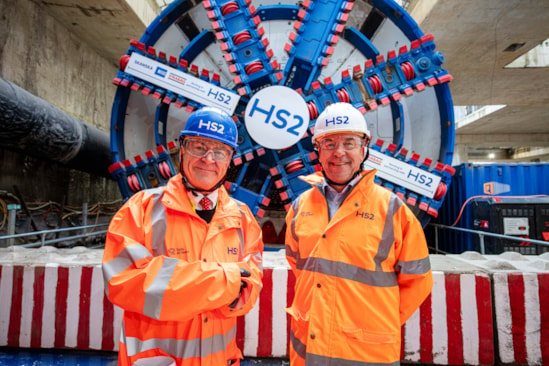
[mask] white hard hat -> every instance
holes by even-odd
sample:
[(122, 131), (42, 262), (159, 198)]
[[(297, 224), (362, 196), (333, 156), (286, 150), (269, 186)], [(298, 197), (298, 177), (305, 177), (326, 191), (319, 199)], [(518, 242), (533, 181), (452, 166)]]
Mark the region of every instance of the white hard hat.
[(339, 102), (328, 105), (316, 120), (314, 128), (314, 134), (312, 138), (313, 145), (323, 136), (328, 134), (346, 132), (365, 134), (368, 140), (372, 137), (368, 129), (366, 121), (362, 113), (350, 103)]

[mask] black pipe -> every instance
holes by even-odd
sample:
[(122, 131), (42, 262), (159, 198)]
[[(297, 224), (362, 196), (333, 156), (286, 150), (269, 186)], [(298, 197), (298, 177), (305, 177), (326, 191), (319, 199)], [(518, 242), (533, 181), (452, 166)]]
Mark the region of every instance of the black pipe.
[(110, 143), (108, 134), (60, 110), (51, 104), (4, 79), (0, 77), (0, 147), (16, 151), (39, 158), (63, 164), (70, 168), (100, 176), (109, 177), (108, 167), (112, 161), (110, 151)]

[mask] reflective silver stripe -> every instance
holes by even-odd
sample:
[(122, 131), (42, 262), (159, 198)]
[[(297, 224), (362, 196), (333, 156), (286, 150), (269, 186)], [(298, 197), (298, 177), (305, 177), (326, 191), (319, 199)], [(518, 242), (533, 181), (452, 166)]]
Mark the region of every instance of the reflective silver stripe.
[(163, 257), (164, 262), (161, 267), (150, 286), (145, 292), (145, 298), (143, 310), (144, 315), (155, 319), (159, 319), (163, 300), (164, 293), (179, 261), (178, 259), (169, 257)]
[(375, 267), (377, 271), (382, 271), (381, 263), (387, 259), (390, 251), (394, 243), (394, 216), (397, 211), (403, 203), (395, 194), (391, 194), (390, 200), (388, 205), (388, 209), (384, 224), (384, 227), (378, 251), (374, 259)]
[(141, 245), (132, 245), (124, 248), (123, 252), (120, 252), (118, 256), (112, 260), (103, 264), (102, 267), (104, 280), (105, 284), (106, 293), (108, 296), (108, 282), (116, 275), (131, 266), (135, 262), (144, 258), (151, 257), (151, 253), (147, 249)]
[(295, 251), (293, 251), (291, 247), (288, 245), (286, 245), (285, 248), (286, 256), (294, 258), (297, 262), (299, 258), (299, 252)]
[(306, 259), (298, 259), (296, 266), (299, 269), (314, 272), (358, 282), (362, 284), (379, 287), (390, 287), (398, 285), (396, 272), (387, 272), (367, 270), (363, 268), (346, 263), (329, 260), (321, 258), (310, 257)]
[(161, 201), (165, 189), (160, 189), (151, 189), (147, 191), (152, 195), (153, 203), (151, 214), (152, 240), (151, 245), (154, 257), (166, 255), (166, 251), (165, 238), (167, 227), (166, 211), (164, 206)]
[(295, 223), (299, 206), (299, 204), (301, 196), (298, 196), (292, 203), (293, 213), (293, 217), (291, 221), (291, 233), (294, 240), (295, 242), (296, 240), (297, 243), (298, 239), (295, 229)]
[(306, 345), (303, 343), (297, 338), (292, 329), (290, 336), (290, 340), (292, 344), (292, 346), (294, 350), (301, 358), (305, 359), (306, 355)]
[[(237, 230), (240, 242), (240, 253), (245, 253), (245, 240), (243, 231), (242, 227), (242, 223), (240, 227), (238, 230)], [(241, 204), (243, 204), (239, 201), (235, 200), (236, 204), (237, 203), (240, 213), (241, 217), (241, 221), (243, 220), (244, 212), (241, 208)]]
[(124, 344), (126, 344), (125, 338), (126, 340), (125, 329), (125, 323), (123, 320), (121, 324), (120, 337), (120, 342)]
[(400, 365), (400, 360), (392, 363), (376, 363), (360, 361), (348, 360), (337, 358), (333, 358), (311, 354), (307, 354), (306, 361), (306, 366), (388, 366), (396, 366)]
[(253, 263), (260, 263), (256, 266), (261, 270), (262, 274), (264, 269), (263, 263), (263, 259), (262, 256), (260, 252), (256, 252), (251, 255), (255, 258), (255, 262)]
[(183, 340), (164, 338), (152, 338), (143, 341), (135, 337), (126, 337), (124, 341), (129, 357), (134, 356), (142, 352), (157, 349), (162, 350), (170, 355), (183, 359), (187, 359), (197, 357), (204, 358), (210, 355), (226, 350), (229, 345), (236, 335), (236, 326), (234, 326), (225, 334), (220, 334), (204, 339), (199, 339)]
[[(299, 242), (295, 229), (295, 224), (299, 205), (300, 199), (301, 196), (298, 196), (292, 203), (293, 213), (293, 217), (291, 221), (290, 228), (290, 232), (294, 241), (297, 243)], [(285, 245), (286, 255), (287, 256), (295, 258), (296, 262), (299, 260), (299, 252), (293, 251), (291, 247), (287, 244)]]
[[(244, 232), (242, 226), (238, 229), (238, 234), (240, 241), (240, 253), (245, 253), (245, 239)], [(261, 252), (257, 252), (253, 253), (250, 255), (256, 259), (256, 263), (260, 263), (259, 264), (258, 268), (263, 272), (263, 262)], [(245, 211), (241, 209), (242, 202), (239, 201), (235, 199), (233, 199), (238, 205), (240, 211), (241, 217), (241, 221), (242, 221), (245, 214)]]
[[(387, 259), (389, 253), (394, 243), (394, 234), (393, 227), (395, 213), (399, 210), (403, 203), (400, 198), (393, 194), (392, 193), (388, 207), (388, 212), (386, 217), (385, 224), (378, 252), (374, 260), (376, 264), (376, 270), (380, 271), (382, 262)], [(422, 274), (427, 273), (430, 269), (430, 262), (428, 257), (422, 259), (411, 261), (399, 261), (395, 266), (395, 271), (405, 274)]]
[(425, 258), (411, 261), (398, 261), (394, 269), (398, 271), (402, 274), (423, 274), (427, 273), (431, 269), (429, 257)]

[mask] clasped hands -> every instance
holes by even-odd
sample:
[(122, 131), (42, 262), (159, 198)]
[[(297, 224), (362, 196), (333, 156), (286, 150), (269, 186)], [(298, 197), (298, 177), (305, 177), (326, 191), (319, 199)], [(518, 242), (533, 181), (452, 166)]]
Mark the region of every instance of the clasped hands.
[[(229, 307), (234, 309), (239, 300), (243, 290), (246, 288), (247, 288), (247, 282), (246, 282), (241, 279), (239, 294), (231, 304), (229, 304)], [(241, 268), (240, 269), (240, 274), (241, 278), (248, 277), (252, 276), (251, 275), (251, 274), (248, 270)]]

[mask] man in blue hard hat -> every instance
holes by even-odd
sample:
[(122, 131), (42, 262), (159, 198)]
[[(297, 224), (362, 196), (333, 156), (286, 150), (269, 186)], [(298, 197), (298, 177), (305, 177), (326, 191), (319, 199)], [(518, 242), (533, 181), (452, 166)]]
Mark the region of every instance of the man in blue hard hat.
[(188, 192), (192, 193), (190, 197), (197, 207), (202, 208), (200, 215), (204, 210), (209, 214), (202, 217), (208, 222), (211, 218), (215, 205), (207, 204), (209, 209), (205, 209), (203, 202), (205, 198), (213, 202), (217, 202), (218, 189), (222, 186), (233, 155), (237, 147), (237, 128), (231, 117), (222, 111), (207, 107), (193, 113), (187, 121), (185, 127), (180, 134), (180, 171), (183, 183)]
[(166, 186), (141, 191), (132, 196), (114, 217), (109, 227), (103, 260), (103, 270), (108, 298), (116, 305), (125, 310), (119, 352), (119, 365), (165, 365), (202, 366), (239, 365), (242, 354), (236, 344), (236, 317), (250, 311), (256, 302), (262, 283), (262, 260), (263, 244), (261, 230), (248, 206), (231, 198), (222, 185), (237, 145), (237, 128), (231, 117), (217, 108), (206, 107), (191, 113), (180, 135), (180, 173), (170, 179)]

